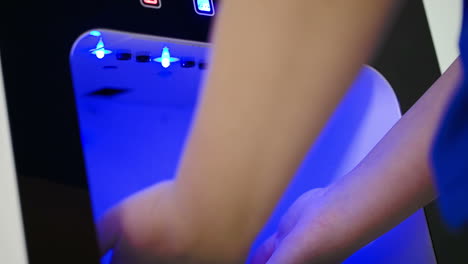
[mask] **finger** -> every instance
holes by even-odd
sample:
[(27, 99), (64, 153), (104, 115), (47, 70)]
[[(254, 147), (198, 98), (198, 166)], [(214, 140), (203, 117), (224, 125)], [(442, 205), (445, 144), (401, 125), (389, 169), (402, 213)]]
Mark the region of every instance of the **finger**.
[(270, 264), (299, 264), (306, 263), (308, 258), (306, 254), (307, 252), (308, 238), (301, 232), (292, 232), (282, 240), (280, 244), (278, 245), (268, 261), (265, 263)]
[(277, 237), (275, 233), (274, 235), (273, 235), (269, 238), (257, 249), (253, 258), (252, 259), (252, 264), (266, 264), (269, 259), (275, 250)]
[(104, 255), (115, 246), (119, 238), (120, 231), (121, 227), (121, 207), (120, 205), (111, 209), (104, 214), (99, 220), (96, 225), (98, 241), (99, 246), (101, 255), (102, 256)]
[(326, 190), (325, 188), (318, 188), (307, 192), (299, 197), (292, 205), (287, 211), (285, 215), (281, 218), (279, 227), (278, 232), (278, 239), (281, 240), (294, 228), (299, 220), (302, 214), (311, 201), (310, 202), (310, 198), (314, 197), (318, 197), (322, 195)]

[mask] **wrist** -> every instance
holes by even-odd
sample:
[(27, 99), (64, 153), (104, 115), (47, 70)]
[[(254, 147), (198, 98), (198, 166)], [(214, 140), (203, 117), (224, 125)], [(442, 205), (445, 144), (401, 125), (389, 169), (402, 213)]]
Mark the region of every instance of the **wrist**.
[(322, 191), (317, 204), (314, 204), (314, 210), (309, 211), (307, 226), (306, 236), (309, 247), (307, 257), (310, 263), (341, 263), (353, 254), (358, 248), (356, 248), (356, 242), (359, 241), (360, 235), (352, 229), (356, 227), (356, 222), (349, 218), (349, 215), (341, 208), (350, 207), (350, 199), (343, 199), (343, 196), (336, 194), (341, 191), (337, 185), (333, 184)]
[(224, 224), (220, 223), (220, 219), (216, 219), (213, 214), (208, 214), (197, 200), (191, 199), (181, 189), (177, 189), (177, 182), (171, 192), (172, 210), (171, 214), (173, 217), (169, 220), (173, 235), (172, 239), (177, 241), (172, 244), (176, 245), (174, 253), (184, 260), (183, 263), (198, 264), (217, 264), (221, 263), (232, 264), (244, 263), (250, 247), (250, 243), (246, 248), (246, 243), (239, 235), (239, 230), (235, 233), (231, 232)]

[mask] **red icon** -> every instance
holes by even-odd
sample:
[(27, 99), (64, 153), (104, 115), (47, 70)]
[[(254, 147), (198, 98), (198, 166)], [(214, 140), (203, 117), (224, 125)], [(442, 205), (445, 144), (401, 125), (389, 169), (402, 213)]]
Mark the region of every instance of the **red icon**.
[(159, 0), (140, 0), (140, 2), (144, 7), (155, 8), (160, 8), (161, 6), (161, 1)]

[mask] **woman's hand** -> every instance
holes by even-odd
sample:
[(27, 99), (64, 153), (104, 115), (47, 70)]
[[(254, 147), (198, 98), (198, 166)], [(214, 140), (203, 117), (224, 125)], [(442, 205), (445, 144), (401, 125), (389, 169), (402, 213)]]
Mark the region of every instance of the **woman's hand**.
[(99, 222), (97, 226), (100, 247), (102, 254), (106, 254), (109, 250), (113, 250), (112, 264), (143, 264), (166, 263), (191, 263), (189, 259), (184, 259), (188, 255), (188, 246), (186, 245), (190, 240), (190, 233), (186, 232), (190, 228), (184, 228), (184, 221), (179, 217), (181, 213), (178, 209), (174, 195), (173, 189), (174, 183), (170, 181), (155, 185), (132, 196), (108, 211)]
[(268, 239), (256, 252), (252, 264), (285, 264), (340, 263), (346, 257), (339, 252), (339, 248), (331, 235), (327, 238), (327, 234), (333, 234), (333, 218), (322, 218), (321, 210), (326, 207), (325, 200), (327, 193), (327, 189), (314, 189), (302, 195), (291, 207), (281, 220), (280, 225), (277, 232)]

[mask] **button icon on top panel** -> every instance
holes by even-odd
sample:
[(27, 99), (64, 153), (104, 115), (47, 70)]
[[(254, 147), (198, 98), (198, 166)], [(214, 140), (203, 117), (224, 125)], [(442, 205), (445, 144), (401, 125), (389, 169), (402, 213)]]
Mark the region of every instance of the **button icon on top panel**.
[(214, 16), (215, 14), (215, 10), (213, 2), (213, 0), (193, 0), (196, 13), (200, 15), (210, 16)]
[(157, 9), (161, 8), (161, 0), (140, 0), (140, 3), (145, 7), (149, 8), (153, 8)]

